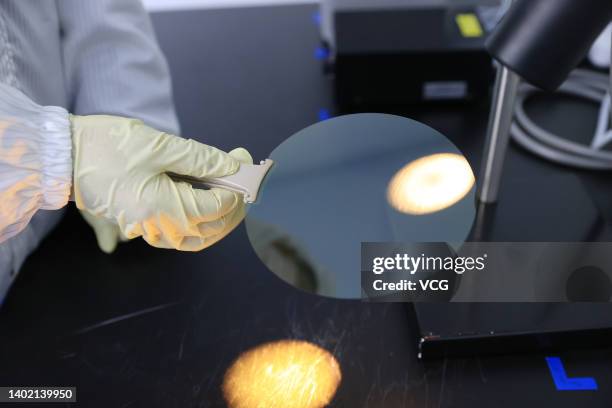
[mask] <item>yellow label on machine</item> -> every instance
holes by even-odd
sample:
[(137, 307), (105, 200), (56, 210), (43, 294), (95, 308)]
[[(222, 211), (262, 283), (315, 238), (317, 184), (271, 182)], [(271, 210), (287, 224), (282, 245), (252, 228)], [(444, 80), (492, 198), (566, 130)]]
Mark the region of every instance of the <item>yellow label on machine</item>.
[(475, 38), (483, 36), (483, 30), (479, 21), (476, 15), (472, 13), (463, 13), (455, 15), (455, 20), (460, 31), (462, 36), (468, 38)]

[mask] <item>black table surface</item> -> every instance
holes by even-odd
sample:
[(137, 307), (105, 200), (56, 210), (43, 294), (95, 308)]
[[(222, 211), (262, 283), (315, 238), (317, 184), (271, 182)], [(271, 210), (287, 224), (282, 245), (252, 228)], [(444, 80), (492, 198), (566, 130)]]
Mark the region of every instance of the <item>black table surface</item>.
[[(443, 359), (424, 363), (416, 358), (417, 329), (411, 307), (403, 304), (378, 304), (322, 298), (293, 289), (268, 272), (254, 254), (242, 226), (217, 245), (197, 254), (154, 249), (139, 240), (121, 245), (110, 257), (98, 251), (93, 234), (72, 207), (62, 222), (27, 261), (0, 312), (0, 385), (77, 385), (80, 407), (204, 407), (224, 405), (220, 387), (226, 367), (244, 350), (272, 340), (295, 338), (311, 341), (335, 353), (344, 375), (332, 406), (341, 407), (514, 407), (519, 406), (612, 407), (612, 349), (569, 351), (560, 353), (569, 377), (593, 376), (598, 382), (599, 391), (557, 391), (542, 354)], [(317, 121), (321, 108), (334, 112), (331, 78), (323, 74), (314, 49), (320, 44), (313, 5), (168, 12), (153, 15), (155, 29), (173, 73), (175, 98), (184, 136), (227, 149), (245, 145), (257, 160), (266, 157), (275, 146), (296, 131)], [(556, 241), (609, 240), (608, 174), (573, 171), (544, 162), (512, 145), (509, 155), (500, 200), (488, 232), (490, 239)], [(432, 126), (452, 139), (465, 153), (475, 169), (479, 166), (488, 107), (486, 103), (468, 106), (455, 105), (411, 108), (401, 113)], [(568, 104), (583, 117), (595, 117), (594, 108), (572, 100), (562, 106), (551, 102), (538, 109), (566, 120), (550, 120), (550, 129), (575, 134), (588, 134), (593, 130), (565, 115)], [(611, 307), (598, 305), (593, 313), (611, 313)]]

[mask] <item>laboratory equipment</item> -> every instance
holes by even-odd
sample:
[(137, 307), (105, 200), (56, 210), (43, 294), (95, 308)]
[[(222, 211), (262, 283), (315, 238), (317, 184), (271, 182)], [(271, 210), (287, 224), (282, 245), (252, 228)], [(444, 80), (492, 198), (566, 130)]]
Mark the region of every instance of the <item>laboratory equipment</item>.
[(491, 61), (484, 47), (485, 39), (503, 13), (507, 1), (497, 0), (385, 0), (381, 1), (357, 0), (324, 0), (321, 4), (321, 34), (326, 52), (321, 53), (334, 74), (336, 95), (340, 108), (346, 111), (363, 111), (372, 106), (387, 106), (452, 100), (457, 101), (476, 100), (487, 96), (493, 77)]
[(488, 40), (486, 45), (489, 52), (499, 63), (491, 113), (479, 186), (478, 197), (484, 203), (491, 203), (497, 200), (505, 153), (507, 148), (518, 86), (521, 79), (546, 90), (556, 90), (588, 52), (590, 47), (612, 18), (612, 3), (608, 0), (586, 0), (578, 2), (570, 0), (565, 0), (552, 2), (547, 0), (517, 0), (512, 6)]
[[(479, 209), (478, 217), (484, 216), (489, 204), (497, 201), (505, 154), (508, 145), (517, 95), (521, 80), (548, 91), (557, 89), (585, 56), (594, 40), (612, 19), (612, 3), (607, 0), (591, 0), (581, 1), (517, 0), (488, 39), (487, 48), (499, 64), (479, 182), (478, 198), (483, 204)], [(461, 354), (506, 353), (516, 351), (532, 351), (538, 349), (557, 349), (608, 344), (612, 328), (612, 321), (607, 315), (595, 312), (599, 309), (593, 304), (569, 304), (540, 303), (536, 304), (456, 304), (452, 309), (445, 305), (419, 304), (415, 306), (422, 335), (420, 345), (421, 357)], [(568, 206), (568, 197), (561, 200)], [(569, 200), (576, 200), (582, 197), (573, 197)], [(576, 236), (577, 241), (585, 238)]]

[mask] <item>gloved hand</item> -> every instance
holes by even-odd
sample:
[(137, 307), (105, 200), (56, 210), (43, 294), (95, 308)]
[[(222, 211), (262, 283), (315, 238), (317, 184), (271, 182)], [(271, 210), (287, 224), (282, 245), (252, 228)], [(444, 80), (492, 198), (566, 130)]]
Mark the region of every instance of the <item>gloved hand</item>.
[(112, 253), (116, 249), (118, 242), (129, 240), (124, 236), (122, 235), (119, 226), (115, 223), (100, 216), (95, 216), (89, 213), (85, 210), (79, 210), (81, 215), (94, 231), (98, 245), (102, 251), (108, 254)]
[(122, 235), (129, 239), (142, 236), (151, 246), (191, 251), (200, 250), (213, 244), (225, 236), (240, 223), (244, 216), (244, 206), (242, 197), (236, 193), (216, 188), (205, 190), (194, 189), (189, 183), (173, 181), (166, 173), (172, 173), (199, 178), (229, 175), (238, 170), (240, 161), (253, 162), (245, 149), (235, 149), (231, 155), (193, 140), (187, 140), (155, 130), (134, 119), (99, 115), (86, 116), (71, 116), (73, 155), (73, 182), (74, 196), (77, 207), (87, 213), (86, 217), (96, 232), (100, 247), (107, 252), (111, 252)]

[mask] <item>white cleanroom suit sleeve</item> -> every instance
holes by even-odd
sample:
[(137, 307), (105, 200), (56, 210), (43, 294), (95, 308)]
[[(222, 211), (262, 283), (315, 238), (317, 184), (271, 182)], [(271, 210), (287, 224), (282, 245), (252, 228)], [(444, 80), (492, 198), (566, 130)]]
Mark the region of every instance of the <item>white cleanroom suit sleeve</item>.
[(0, 244), (23, 230), (38, 209), (53, 210), (61, 208), (68, 202), (72, 179), (71, 136), (69, 114), (64, 108), (51, 106), (43, 107), (36, 104), (18, 90), (8, 85), (0, 84)]
[[(0, 69), (0, 82), (12, 84), (41, 105), (58, 105), (77, 115), (108, 114), (141, 119), (150, 126), (175, 134), (180, 133), (173, 105), (169, 71), (165, 60), (155, 40), (149, 17), (138, 0), (50, 0), (45, 2), (31, 1), (14, 1), (0, 2), (0, 35)], [(0, 244), (0, 304), (24, 261), (59, 219), (61, 211), (38, 211), (31, 221), (21, 233), (15, 234), (31, 214), (17, 222), (14, 213), (10, 214), (10, 220), (4, 219), (5, 201), (3, 195), (0, 210)], [(0, 142), (0, 190), (5, 191), (8, 165), (3, 162), (3, 152), (8, 143), (6, 139)], [(42, 140), (38, 140), (40, 149), (50, 151), (60, 142), (55, 134), (50, 134)], [(9, 234), (2, 235), (5, 226), (15, 236), (5, 241)], [(2, 75), (6, 70), (17, 84), (13, 84)], [(15, 193), (14, 199), (25, 197)], [(48, 143), (48, 150), (41, 146)]]
[[(173, 103), (170, 72), (166, 61), (156, 41), (151, 21), (139, 0), (99, 0), (93, 1), (71, 0), (59, 0), (57, 11), (63, 34), (61, 43), (64, 77), (67, 85), (70, 110), (75, 115), (107, 114), (139, 119), (149, 126), (173, 134), (180, 133)], [(112, 252), (122, 237), (116, 225), (82, 211), (84, 217), (94, 230), (100, 247), (104, 252)]]
[(67, 87), (71, 113), (79, 115), (104, 114), (140, 119), (148, 126), (174, 134), (180, 134), (173, 103), (170, 72), (165, 59), (156, 41), (150, 19), (139, 0), (58, 0), (58, 13), (63, 35), (61, 44), (64, 64), (64, 75)]

